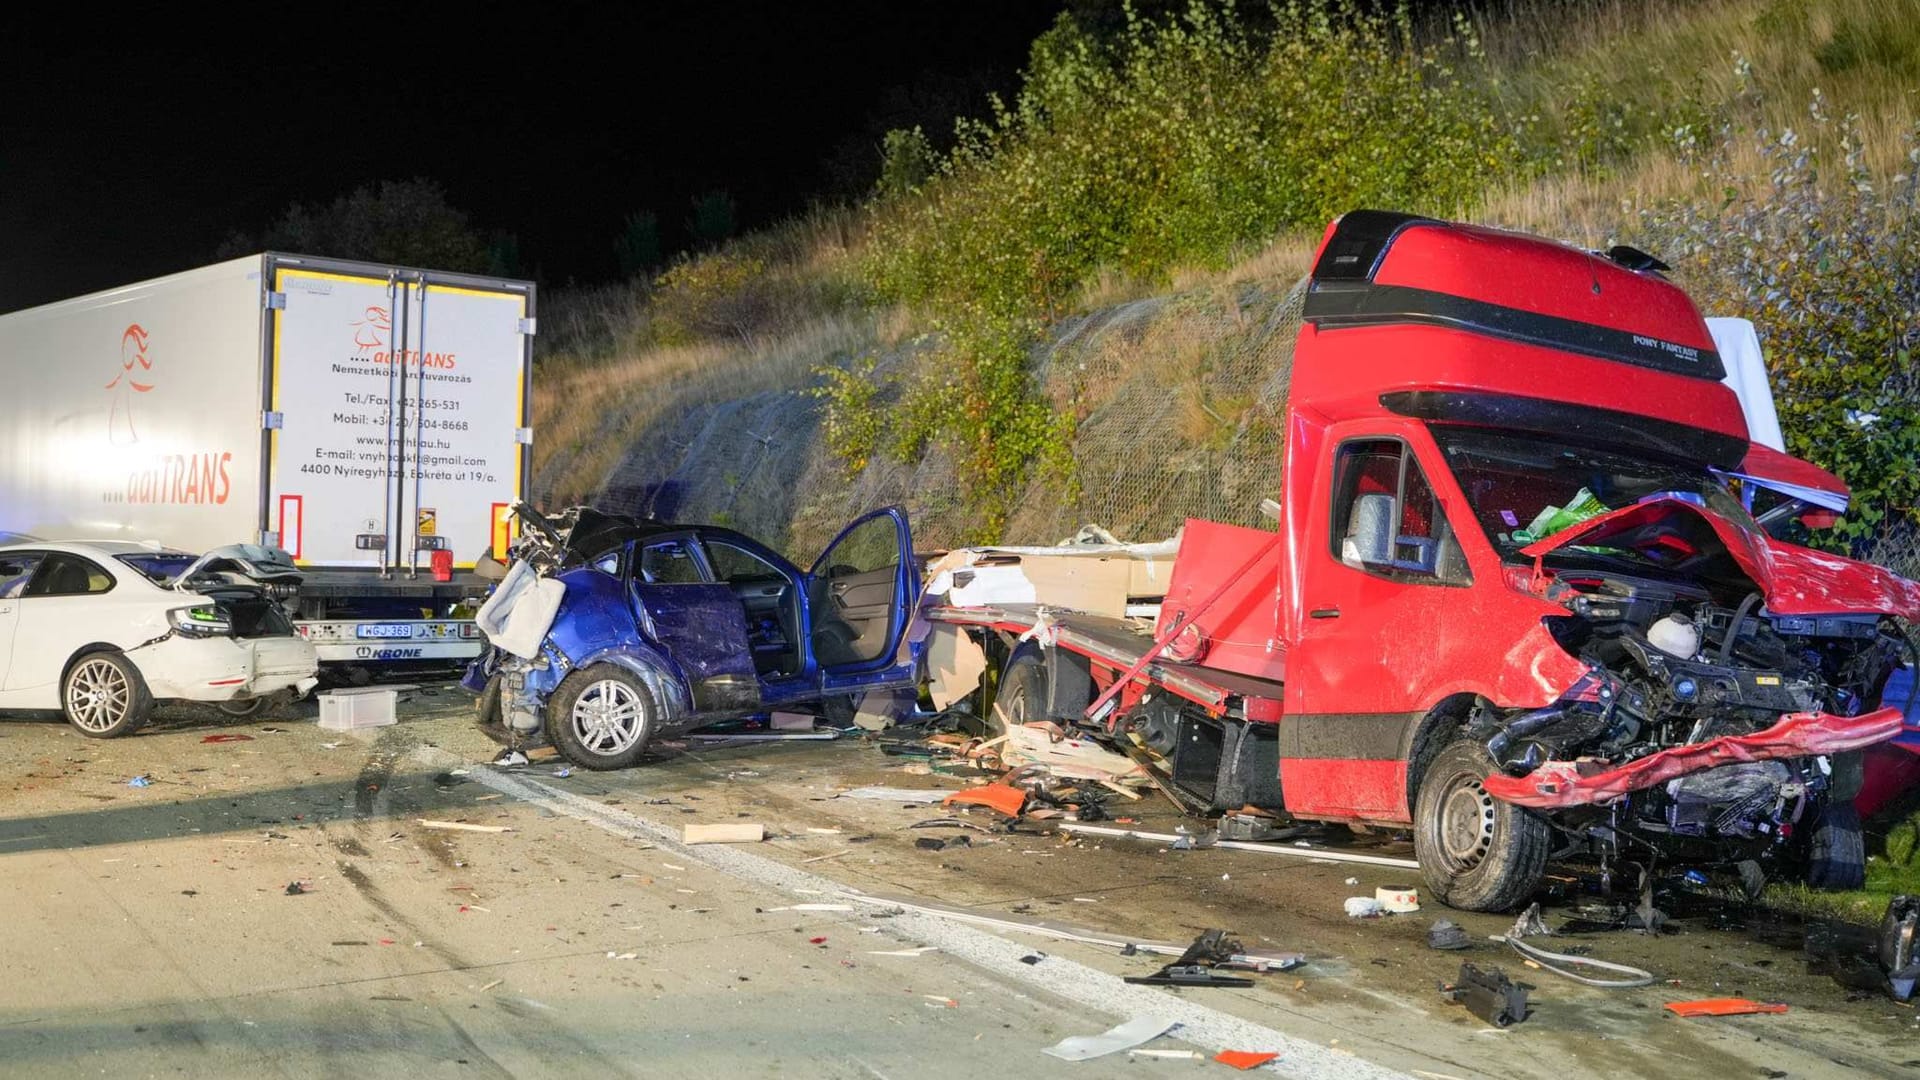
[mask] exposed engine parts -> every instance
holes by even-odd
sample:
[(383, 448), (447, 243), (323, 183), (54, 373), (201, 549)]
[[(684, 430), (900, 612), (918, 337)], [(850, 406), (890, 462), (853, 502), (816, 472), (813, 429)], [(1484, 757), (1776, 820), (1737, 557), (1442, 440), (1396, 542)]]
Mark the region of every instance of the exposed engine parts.
[[(1615, 769), (1666, 749), (1767, 730), (1793, 714), (1857, 715), (1878, 707), (1889, 673), (1912, 653), (1894, 621), (1873, 616), (1800, 617), (1771, 615), (1758, 592), (1718, 597), (1695, 585), (1648, 580), (1612, 573), (1580, 571), (1556, 578), (1546, 594), (1571, 612), (1548, 620), (1558, 641), (1592, 668), (1553, 706), (1515, 714), (1477, 717), (1476, 732), (1507, 775), (1521, 777), (1552, 763), (1584, 773)], [(1556, 817), (1555, 824), (1607, 858), (1629, 844), (1694, 858), (1719, 856), (1726, 863), (1771, 854), (1818, 821), (1827, 803), (1851, 800), (1858, 779), (1849, 778), (1841, 755), (1739, 760), (1679, 777)], [(1710, 851), (1693, 841), (1714, 841)]]

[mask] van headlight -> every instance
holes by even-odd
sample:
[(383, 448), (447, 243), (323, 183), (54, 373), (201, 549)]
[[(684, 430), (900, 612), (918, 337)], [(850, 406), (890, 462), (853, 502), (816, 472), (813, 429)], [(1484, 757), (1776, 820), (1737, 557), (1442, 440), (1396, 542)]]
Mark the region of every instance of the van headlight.
[(192, 607), (172, 609), (168, 613), (168, 620), (174, 631), (186, 637), (203, 637), (232, 636), (232, 625), (226, 615), (214, 606), (203, 605)]

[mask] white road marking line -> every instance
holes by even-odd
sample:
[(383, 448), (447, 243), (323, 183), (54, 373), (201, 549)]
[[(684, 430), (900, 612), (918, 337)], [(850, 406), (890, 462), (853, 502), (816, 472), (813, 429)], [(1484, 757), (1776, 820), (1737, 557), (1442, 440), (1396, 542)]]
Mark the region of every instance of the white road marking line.
[[(1164, 1015), (1179, 1023), (1175, 1037), (1212, 1052), (1229, 1049), (1278, 1051), (1282, 1056), (1262, 1070), (1318, 1080), (1412, 1080), (1407, 1075), (1184, 998), (1149, 987), (1126, 984), (1120, 977), (1059, 957), (1050, 957), (1045, 975), (1019, 960), (1033, 951), (1026, 944), (962, 924), (908, 912), (887, 920), (893, 930), (1001, 977), (1121, 1019), (1146, 1014)], [(795, 895), (841, 894), (860, 890), (731, 845), (687, 846), (680, 842), (679, 830), (520, 775), (481, 768), (470, 775), (473, 780), (515, 798), (576, 819), (623, 837), (652, 843), (676, 857), (698, 862), (747, 882)], [(464, 759), (430, 746), (416, 751), (416, 759), (436, 767), (465, 764)]]

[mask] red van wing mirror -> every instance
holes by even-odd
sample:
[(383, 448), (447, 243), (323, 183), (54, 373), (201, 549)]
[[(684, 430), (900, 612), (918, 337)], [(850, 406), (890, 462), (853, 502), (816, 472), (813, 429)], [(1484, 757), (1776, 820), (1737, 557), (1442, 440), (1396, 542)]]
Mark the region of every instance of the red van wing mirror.
[(1820, 508), (1810, 508), (1802, 513), (1799, 517), (1800, 522), (1808, 529), (1818, 531), (1832, 528), (1837, 524), (1839, 517), (1837, 513), (1831, 510)]

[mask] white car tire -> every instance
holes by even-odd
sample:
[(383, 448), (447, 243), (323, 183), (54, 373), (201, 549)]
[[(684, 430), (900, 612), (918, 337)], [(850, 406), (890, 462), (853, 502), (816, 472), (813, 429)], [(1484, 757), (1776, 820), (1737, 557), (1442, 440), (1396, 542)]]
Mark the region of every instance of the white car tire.
[(131, 734), (146, 723), (152, 712), (153, 698), (138, 668), (121, 653), (108, 651), (85, 654), (73, 662), (62, 681), (61, 690), (62, 709), (69, 723), (84, 736), (92, 738), (112, 738)]

